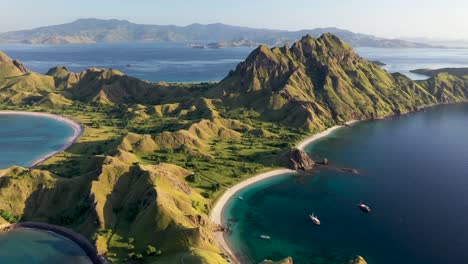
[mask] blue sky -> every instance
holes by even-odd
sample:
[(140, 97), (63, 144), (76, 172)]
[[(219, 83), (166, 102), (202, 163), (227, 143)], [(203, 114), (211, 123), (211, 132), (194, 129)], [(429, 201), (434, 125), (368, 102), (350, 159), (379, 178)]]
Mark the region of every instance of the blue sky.
[(109, 18), (126, 19), (138, 23), (187, 25), (195, 22), (202, 23), (213, 23), (220, 22), (229, 24), (256, 27), (294, 30), (333, 26), (351, 30), (356, 32), (367, 33), (385, 37), (419, 37), (468, 38), (468, 0), (305, 0), (82, 0), (78, 1), (56, 0), (0, 0), (3, 11), (0, 17), (0, 32), (22, 29), (27, 29), (39, 26), (64, 23), (80, 18)]

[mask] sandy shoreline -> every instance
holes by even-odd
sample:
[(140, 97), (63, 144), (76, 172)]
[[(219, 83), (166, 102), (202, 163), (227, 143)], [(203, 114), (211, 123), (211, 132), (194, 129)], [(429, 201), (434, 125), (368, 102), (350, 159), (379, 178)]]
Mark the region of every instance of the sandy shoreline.
[[(214, 223), (220, 225), (224, 225), (222, 221), (223, 214), (223, 210), (228, 201), (238, 192), (243, 189), (253, 184), (266, 179), (281, 175), (288, 174), (288, 173), (293, 174), (298, 172), (288, 169), (280, 169), (271, 171), (257, 175), (253, 177), (241, 182), (234, 186), (228, 189), (218, 200), (212, 210), (210, 216), (210, 220)], [(360, 121), (356, 120), (345, 122), (345, 125), (337, 125), (319, 133), (313, 135), (305, 139), (298, 144), (297, 149), (304, 150), (306, 146), (316, 141), (329, 135), (338, 129), (346, 126), (351, 125)], [(232, 262), (232, 263), (241, 264), (233, 251), (229, 246), (224, 236), (225, 234), (222, 232), (216, 232), (214, 235), (215, 238), (223, 252), (228, 255)]]
[(57, 115), (53, 114), (38, 112), (14, 111), (0, 111), (0, 115), (14, 115), (33, 116), (50, 118), (67, 124), (73, 129), (73, 133), (62, 146), (58, 149), (54, 151), (50, 152), (39, 158), (33, 162), (27, 168), (31, 168), (43, 162), (53, 156), (63, 151), (69, 147), (76, 142), (76, 140), (80, 137), (84, 130), (82, 126), (77, 122), (71, 119)]

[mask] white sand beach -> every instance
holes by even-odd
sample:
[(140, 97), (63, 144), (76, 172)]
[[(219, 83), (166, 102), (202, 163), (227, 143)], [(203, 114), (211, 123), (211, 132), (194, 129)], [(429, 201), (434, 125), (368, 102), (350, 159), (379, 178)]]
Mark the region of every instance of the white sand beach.
[[(236, 193), (250, 185), (269, 178), (290, 173), (292, 174), (298, 172), (288, 169), (278, 169), (270, 172), (262, 173), (237, 184), (226, 191), (218, 200), (212, 210), (210, 216), (210, 220), (215, 224), (222, 225), (226, 225), (222, 221), (224, 207), (229, 200), (234, 197)], [(332, 127), (322, 132), (313, 135), (305, 139), (298, 144), (297, 149), (304, 150), (306, 146), (320, 139), (329, 135), (338, 129), (344, 127), (343, 125)], [(221, 249), (228, 255), (232, 262), (232, 263), (241, 264), (241, 263), (236, 256), (233, 251), (228, 245), (223, 232), (215, 232), (215, 237)], [(344, 123), (349, 126), (359, 121), (354, 120)]]
[(69, 147), (76, 142), (76, 140), (80, 137), (84, 130), (82, 126), (77, 122), (71, 119), (53, 114), (38, 112), (14, 111), (0, 111), (0, 115), (22, 115), (42, 117), (50, 118), (65, 123), (71, 127), (74, 132), (60, 148), (52, 152), (46, 154), (33, 162), (29, 167), (30, 168), (40, 164), (51, 157), (63, 151)]

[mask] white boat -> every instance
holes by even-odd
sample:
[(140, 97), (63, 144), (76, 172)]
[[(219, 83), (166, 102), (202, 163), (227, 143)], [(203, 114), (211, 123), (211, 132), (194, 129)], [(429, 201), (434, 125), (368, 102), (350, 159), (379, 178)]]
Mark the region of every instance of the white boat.
[(267, 240), (271, 239), (271, 237), (267, 235), (261, 235), (260, 238)]
[(362, 209), (360, 210), (366, 213), (370, 213), (371, 212), (371, 208), (367, 205), (363, 203), (359, 203), (358, 205), (359, 209)]
[(239, 196), (238, 199), (243, 200), (245, 199), (241, 196)]
[(321, 224), (320, 221), (317, 216), (313, 215), (315, 214), (313, 213), (309, 215), (310, 218), (315, 225), (319, 225)]

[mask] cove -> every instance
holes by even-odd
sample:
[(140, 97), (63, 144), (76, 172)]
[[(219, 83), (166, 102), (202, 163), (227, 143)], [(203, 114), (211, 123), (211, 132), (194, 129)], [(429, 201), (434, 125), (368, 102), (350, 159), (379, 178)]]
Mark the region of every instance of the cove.
[(0, 233), (0, 263), (19, 264), (25, 263), (36, 264), (40, 264), (44, 263), (55, 264), (67, 263), (72, 264), (91, 264), (92, 262), (81, 248), (73, 242), (56, 234), (40, 230), (19, 228), (4, 233)]
[[(370, 264), (411, 263), (435, 264), (440, 263), (465, 263), (468, 258), (468, 230), (465, 225), (468, 221), (468, 158), (468, 104), (460, 104), (434, 107), (424, 112), (384, 120), (360, 122), (351, 127), (337, 130), (330, 135), (306, 147), (316, 159), (327, 157), (335, 167), (357, 168), (362, 173), (358, 175), (328, 170), (316, 171), (312, 174), (284, 175), (262, 181), (241, 190), (226, 205), (223, 212), (223, 222), (228, 223), (233, 233), (225, 236), (229, 244), (244, 263), (257, 263), (265, 259), (277, 260), (289, 256), (293, 257), (295, 263), (346, 263), (356, 255), (362, 255)], [(371, 214), (364, 214), (355, 206), (361, 201), (369, 204), (373, 210)], [(316, 213), (323, 224), (319, 227), (314, 225), (307, 216), (312, 212)], [(272, 238), (266, 241), (258, 237), (264, 233)], [(243, 200), (235, 198), (242, 195)]]
[[(80, 125), (69, 119), (54, 115), (42, 113), (18, 112), (0, 112), (0, 170), (13, 166), (30, 167), (67, 148), (81, 135), (82, 129)], [(18, 228), (5, 232), (0, 232), (0, 263), (9, 263), (13, 264), (28, 263), (34, 264), (45, 263), (57, 264), (61, 263), (82, 264), (93, 263), (87, 255), (77, 244), (68, 239), (51, 232), (33, 229)]]
[(14, 165), (18, 166), (29, 167), (49, 156), (69, 146), (81, 133), (81, 127), (72, 121), (58, 116), (39, 113), (7, 112), (2, 112), (0, 115), (0, 169), (4, 169)]

